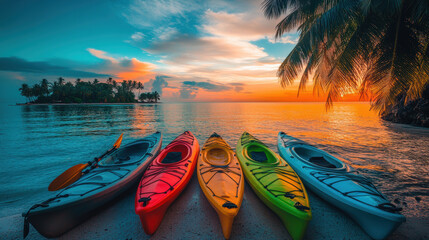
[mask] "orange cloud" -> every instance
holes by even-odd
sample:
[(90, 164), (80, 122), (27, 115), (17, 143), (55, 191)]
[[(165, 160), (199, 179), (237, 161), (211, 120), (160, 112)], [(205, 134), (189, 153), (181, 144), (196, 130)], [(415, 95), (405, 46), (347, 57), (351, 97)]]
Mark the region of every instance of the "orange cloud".
[(157, 68), (156, 65), (148, 62), (144, 62), (139, 60), (135, 58), (130, 58), (132, 59), (126, 57), (116, 58), (101, 50), (93, 49), (88, 47), (87, 51), (94, 56), (98, 58), (106, 61), (106, 64), (102, 65), (103, 71), (112, 75), (114, 75), (121, 79), (128, 80), (135, 80), (144, 81), (148, 80), (156, 74), (151, 71)]
[(133, 79), (131, 80), (142, 78), (148, 79), (154, 75), (155, 74), (151, 70), (155, 69), (155, 65), (150, 63), (142, 62), (135, 58), (131, 59), (130, 69), (128, 71), (118, 72), (117, 76), (122, 79)]
[(108, 60), (109, 61), (113, 63), (119, 63), (115, 58), (108, 56), (106, 52), (99, 50), (90, 48), (86, 49), (94, 56), (100, 59)]

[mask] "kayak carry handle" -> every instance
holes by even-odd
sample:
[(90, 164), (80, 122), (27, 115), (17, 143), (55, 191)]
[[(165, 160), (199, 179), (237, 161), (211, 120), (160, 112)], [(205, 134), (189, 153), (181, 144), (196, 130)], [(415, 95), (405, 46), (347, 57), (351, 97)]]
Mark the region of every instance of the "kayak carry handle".
[(404, 210), (400, 207), (398, 207), (391, 203), (383, 203), (378, 205), (377, 204), (377, 208), (378, 208), (385, 211), (393, 213), (394, 213)]
[(235, 204), (231, 202), (227, 202), (223, 204), (222, 207), (225, 207), (229, 209), (236, 208), (237, 208), (239, 207)]
[(288, 192), (284, 194), (284, 198), (285, 197), (292, 199), (296, 197), (296, 195)]
[(141, 198), (137, 201), (139, 202), (143, 202), (143, 207), (145, 207), (151, 199), (150, 197), (144, 197), (142, 198)]
[(304, 211), (310, 210), (310, 208), (301, 204), (300, 202), (296, 202), (294, 205), (295, 208), (299, 210)]

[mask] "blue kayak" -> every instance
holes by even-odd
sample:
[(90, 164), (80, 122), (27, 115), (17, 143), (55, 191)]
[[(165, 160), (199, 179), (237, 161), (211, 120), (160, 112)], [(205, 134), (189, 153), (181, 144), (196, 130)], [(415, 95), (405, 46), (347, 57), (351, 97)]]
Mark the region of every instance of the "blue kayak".
[(405, 217), (398, 212), (402, 209), (392, 204), (384, 195), (377, 190), (370, 180), (361, 175), (350, 166), (339, 159), (305, 142), (281, 132), (278, 135), (278, 150), (280, 155), (286, 160), (299, 176), (304, 183), (305, 187), (315, 193), (320, 197), (341, 210), (345, 212), (360, 225), (363, 230), (373, 239), (384, 239), (396, 229), (401, 223), (405, 221)]

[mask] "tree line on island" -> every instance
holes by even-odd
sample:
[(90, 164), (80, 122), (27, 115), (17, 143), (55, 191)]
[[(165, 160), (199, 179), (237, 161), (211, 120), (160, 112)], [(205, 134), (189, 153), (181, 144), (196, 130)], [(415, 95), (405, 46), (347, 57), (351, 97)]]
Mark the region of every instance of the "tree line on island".
[[(55, 81), (50, 83), (47, 79), (43, 79), (40, 83), (35, 84), (31, 87), (27, 84), (23, 84), (19, 90), (22, 96), (26, 97), (28, 103), (123, 103), (146, 102), (157, 102), (161, 99), (158, 91), (139, 93), (144, 89), (144, 85), (140, 82), (129, 80), (123, 80), (122, 82), (118, 82), (109, 77), (106, 82), (100, 82), (97, 78), (92, 81), (82, 81), (81, 79), (77, 79), (74, 84), (71, 82), (65, 82), (64, 78), (60, 77)], [(138, 91), (138, 99), (137, 99), (134, 91)]]

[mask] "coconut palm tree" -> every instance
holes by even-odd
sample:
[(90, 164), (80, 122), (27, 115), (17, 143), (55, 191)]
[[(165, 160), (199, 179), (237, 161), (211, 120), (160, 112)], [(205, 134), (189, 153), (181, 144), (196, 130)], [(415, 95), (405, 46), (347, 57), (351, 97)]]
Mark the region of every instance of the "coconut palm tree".
[(65, 80), (64, 78), (60, 77), (58, 79), (58, 85), (61, 86), (64, 84)]
[(138, 91), (138, 96), (140, 96), (140, 91), (144, 89), (144, 85), (140, 82), (138, 82), (136, 88)]
[(159, 99), (160, 101), (160, 96), (158, 92), (156, 91), (154, 92), (153, 93), (153, 98), (155, 102), (156, 104)]
[(50, 92), (49, 88), (49, 84), (50, 84), (47, 79), (42, 79), (41, 83), (40, 87), (41, 85), (41, 91), (43, 95), (44, 93), (46, 97), (48, 96)]
[(22, 84), (21, 88), (19, 88), (19, 92), (20, 91), (22, 96), (26, 97), (26, 102), (28, 102), (31, 95), (30, 86), (29, 88), (28, 84)]
[(148, 102), (153, 102), (154, 96), (152, 92), (148, 92), (147, 95)]
[(147, 98), (147, 93), (142, 93), (139, 95), (139, 99), (141, 102), (145, 102), (145, 101)]
[(263, 4), (264, 14), (269, 18), (277, 18), (284, 16), (277, 26), (276, 37), (280, 38), (285, 32), (297, 30), (300, 35), (296, 45), (283, 62), (279, 68), (277, 74), (283, 87), (289, 85), (299, 78), (300, 83), (298, 92), (304, 90), (312, 78), (314, 87), (313, 91), (317, 93), (323, 92), (327, 95), (326, 102), (327, 108), (343, 94), (351, 92), (359, 92), (361, 97), (369, 99), (373, 107), (382, 110), (396, 103), (401, 96), (405, 96), (408, 101), (420, 97), (429, 80), (429, 0), (423, 0), (312, 0), (307, 1), (285, 0), (265, 0)]

